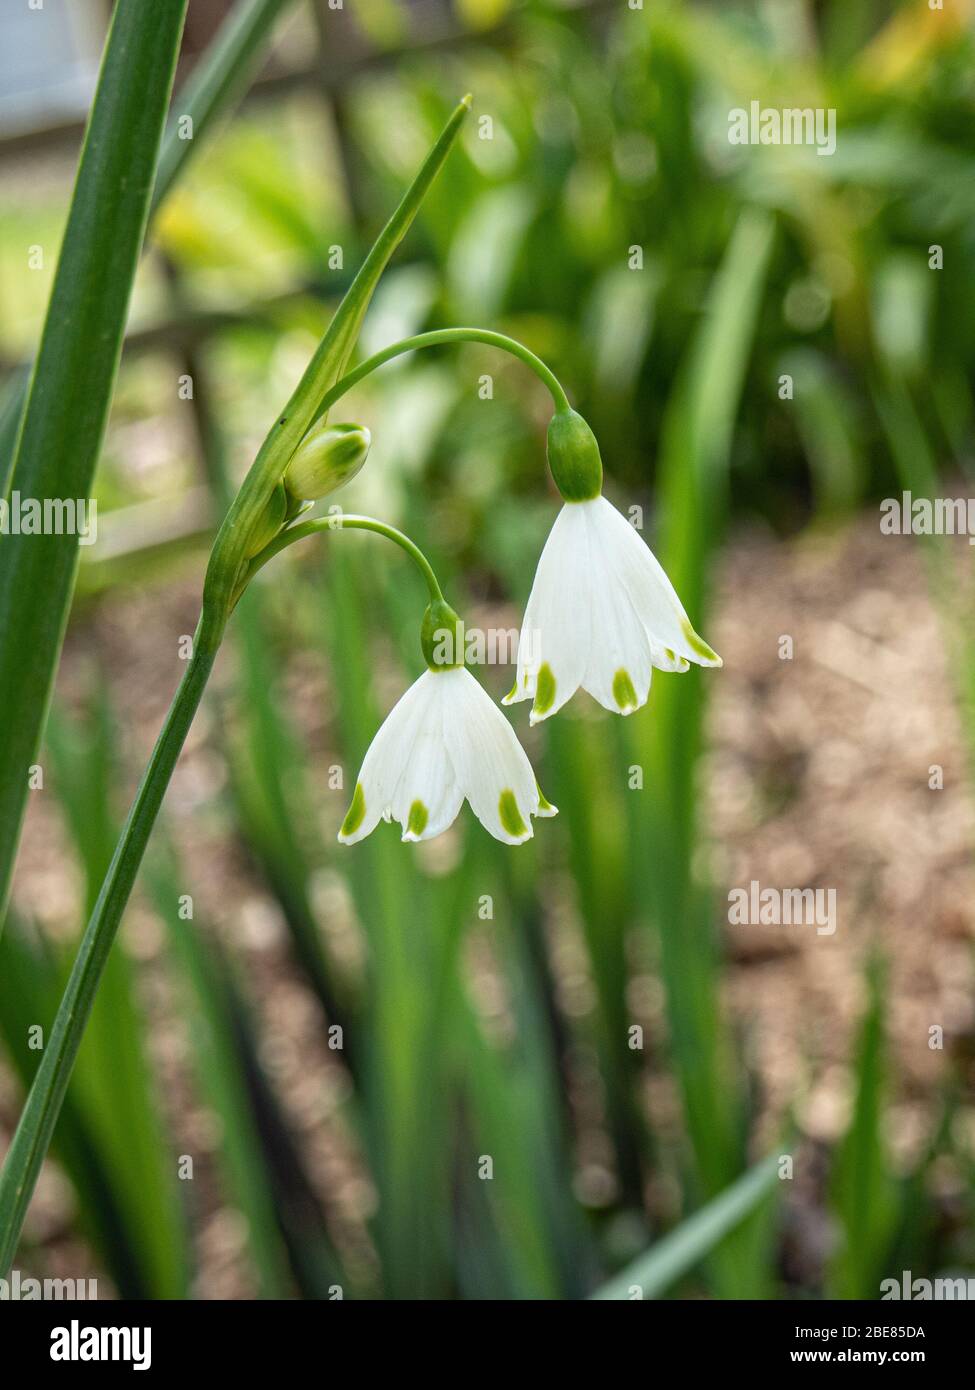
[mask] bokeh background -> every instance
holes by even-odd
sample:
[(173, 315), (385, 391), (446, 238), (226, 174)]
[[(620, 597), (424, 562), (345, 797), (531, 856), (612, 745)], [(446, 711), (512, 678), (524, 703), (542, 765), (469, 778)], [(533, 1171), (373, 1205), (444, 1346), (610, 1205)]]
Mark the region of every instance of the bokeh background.
[[(555, 5), (495, 0), (286, 3), (253, 91), (167, 198), (144, 258), (98, 483), (99, 543), (86, 550), (0, 954), (0, 1141), (11, 1134), (34, 1064), (29, 1027), (50, 1018), (130, 796), (178, 679), (215, 524), (376, 232), (458, 97), (473, 92), (473, 116), (372, 304), (359, 352), (425, 328), (472, 322), (516, 335), (552, 365), (600, 438), (612, 500), (643, 509), (644, 531), (725, 669), (656, 676), (648, 707), (624, 722), (579, 694), (559, 717), (529, 732), (524, 705), (510, 713), (560, 814), (517, 852), (492, 843), (467, 811), (439, 841), (407, 848), (387, 826), (352, 851), (334, 842), (360, 760), (381, 717), (420, 667), (421, 586), (401, 555), (364, 535), (331, 536), (275, 560), (241, 605), (170, 793), (86, 1039), (18, 1262), (34, 1275), (98, 1277), (101, 1296), (194, 1297), (572, 1298), (585, 1296), (768, 1153), (792, 1155), (793, 1176), (670, 1295), (729, 1298), (878, 1298), (884, 1277), (974, 1276), (975, 1034), (972, 988), (974, 650), (968, 541), (881, 535), (878, 502), (888, 496), (966, 496), (972, 464), (975, 343), (975, 70), (971, 4), (859, 0)], [(543, 465), (548, 397), (522, 365), (474, 345), (401, 359), (355, 390), (336, 413), (372, 429), (371, 461), (340, 501), (402, 526), (427, 550), (470, 625), (516, 627), (557, 501)], [(37, 344), (106, 20), (105, 4), (46, 1), (43, 13), (0, 13), (0, 371), (9, 390)], [(751, 103), (837, 109), (837, 152), (729, 144), (728, 111)], [(750, 884), (836, 890), (838, 929), (728, 924), (728, 892)], [(191, 0), (181, 81), (230, 7)], [(512, 671), (490, 666), (478, 674), (500, 696)]]

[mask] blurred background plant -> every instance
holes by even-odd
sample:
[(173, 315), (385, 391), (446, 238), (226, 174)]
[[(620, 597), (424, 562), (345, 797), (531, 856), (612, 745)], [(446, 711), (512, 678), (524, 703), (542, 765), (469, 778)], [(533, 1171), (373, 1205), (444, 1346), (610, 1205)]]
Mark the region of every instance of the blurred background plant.
[[(599, 436), (613, 500), (642, 510), (646, 535), (726, 671), (657, 676), (648, 708), (621, 722), (582, 698), (524, 739), (561, 814), (516, 853), (490, 843), (465, 814), (450, 834), (416, 851), (382, 828), (352, 852), (334, 843), (356, 769), (380, 717), (420, 663), (414, 623), (424, 598), (398, 558), (356, 536), (332, 536), (274, 563), (241, 604), (101, 994), (18, 1261), (34, 1273), (97, 1273), (126, 1296), (581, 1297), (625, 1269), (767, 1153), (793, 1155), (794, 1169), (768, 1201), (767, 1166), (737, 1216), (647, 1281), (648, 1295), (876, 1298), (882, 1277), (971, 1272), (975, 1102), (971, 892), (972, 601), (965, 543), (879, 537), (878, 498), (964, 493), (971, 466), (975, 353), (972, 5), (858, 3), (586, 4), (297, 0), (272, 6), (277, 22), (248, 100), (200, 150), (162, 203), (143, 259), (98, 483), (99, 543), (86, 552), (0, 952), (0, 1125), (11, 1131), (34, 1064), (30, 1026), (50, 1020), (85, 910), (102, 877), (125, 804), (174, 687), (215, 523), (381, 224), (459, 95), (474, 92), (472, 120), (372, 303), (360, 355), (421, 329), (472, 322), (513, 334), (550, 362)], [(400, 524), (423, 546), (472, 622), (515, 628), (557, 502), (543, 469), (546, 392), (520, 365), (474, 345), (400, 360), (355, 389), (340, 411), (373, 431), (370, 464), (337, 500)], [(0, 363), (12, 401), (45, 309), (106, 7), (47, 3), (41, 17), (0, 16), (5, 83), (0, 261)], [(750, 882), (838, 889), (839, 931), (727, 925), (727, 888)], [(751, 103), (837, 108), (837, 153), (728, 143), (728, 111)], [(191, 0), (179, 85), (233, 6)], [(500, 697), (511, 672), (485, 667), (481, 678)]]

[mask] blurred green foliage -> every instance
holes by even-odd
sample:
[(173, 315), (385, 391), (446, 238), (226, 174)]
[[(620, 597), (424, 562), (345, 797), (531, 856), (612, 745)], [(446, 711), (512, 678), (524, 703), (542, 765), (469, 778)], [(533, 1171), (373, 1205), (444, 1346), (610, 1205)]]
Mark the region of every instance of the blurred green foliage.
[[(975, 72), (970, 5), (807, 3), (563, 7), (468, 0), (455, 6), (456, 43), (400, 54), (412, 27), (406, 5), (358, 4), (358, 21), (385, 61), (334, 91), (308, 84), (252, 102), (202, 155), (162, 209), (138, 285), (135, 321), (99, 479), (99, 500), (120, 522), (116, 559), (88, 564), (81, 587), (109, 609), (118, 590), (201, 572), (204, 536), (308, 356), (380, 223), (459, 95), (474, 92), (473, 120), (373, 303), (360, 352), (422, 329), (473, 321), (518, 336), (552, 365), (600, 438), (611, 496), (646, 509), (646, 533), (703, 632), (713, 563), (727, 524), (753, 518), (783, 535), (845, 515), (868, 499), (969, 467), (975, 334), (972, 148)], [(695, 786), (708, 678), (658, 675), (649, 708), (624, 725), (573, 707), (529, 744), (560, 815), (515, 855), (485, 841), (465, 812), (446, 856), (415, 854), (382, 828), (351, 853), (333, 844), (345, 792), (330, 789), (289, 702), (288, 673), (300, 659), (330, 693), (320, 739), (340, 752), (346, 789), (393, 691), (419, 671), (417, 586), (365, 538), (339, 537), (270, 569), (234, 616), (232, 673), (219, 693), (220, 813), (286, 925), (292, 964), (323, 1022), (343, 1029), (336, 1060), (349, 1081), (340, 1115), (375, 1191), (370, 1258), (348, 1260), (254, 1040), (255, 986), (200, 921), (182, 921), (173, 904), (193, 887), (167, 848), (145, 876), (192, 1029), (196, 1086), (225, 1129), (221, 1199), (243, 1212), (261, 1293), (529, 1298), (584, 1296), (739, 1178), (756, 1156), (754, 1081), (722, 1014), (719, 916), (700, 868), (705, 839)], [(521, 606), (556, 503), (542, 470), (547, 401), (521, 366), (476, 346), (397, 362), (355, 390), (340, 411), (373, 431), (371, 463), (340, 500), (405, 527), (428, 552), (459, 604)], [(86, 1055), (61, 1124), (59, 1155), (81, 1198), (84, 1231), (121, 1292), (189, 1289), (185, 1224), (153, 1090), (143, 1077), (146, 1024), (132, 1003), (132, 965), (121, 951), (101, 1011), (130, 1064), (105, 1078)], [(883, 1134), (885, 1004), (878, 965), (854, 1060), (856, 1103), (821, 1194), (832, 1254), (801, 1294), (873, 1298), (885, 1270), (937, 1271), (966, 1256), (930, 1203), (930, 1172), (941, 1158), (972, 1165), (952, 1123), (959, 1088), (947, 1079), (938, 1141), (912, 1174), (893, 1176)], [(667, 1279), (647, 1289), (735, 1297), (790, 1297), (766, 1186), (751, 1184), (736, 1225), (663, 1246)], [(55, 788), (89, 885), (112, 839), (118, 734), (100, 688), (84, 736), (62, 714), (50, 736)], [(49, 285), (16, 271), (28, 227), (56, 226), (64, 190), (53, 181), (49, 193), (19, 207), (0, 232), (0, 352), (12, 363), (31, 348)], [(48, 1014), (60, 966), (26, 924), (11, 924), (0, 950), (0, 1015), (15, 1068), (29, 1076), (24, 1021)], [(728, 110), (750, 104), (837, 108), (837, 153), (728, 143)], [(322, 872), (342, 881), (364, 946), (361, 973), (334, 955), (313, 887)], [(666, 1020), (658, 1057), (630, 1047), (634, 960), (663, 984)], [(163, 544), (146, 541), (136, 502), (178, 500), (195, 484), (211, 498)], [(483, 942), (485, 899), (502, 1028), (489, 1029), (470, 987), (469, 938)], [(644, 1101), (650, 1063), (672, 1079), (681, 1109), (676, 1131), (653, 1132)], [(569, 1009), (552, 962), (567, 931), (581, 953), (590, 1004)], [(630, 765), (645, 768), (645, 790), (628, 789)], [(944, 271), (928, 268), (931, 245), (942, 246)], [(486, 670), (482, 678), (500, 695), (505, 673)], [(289, 39), (316, 32), (302, 12)], [(141, 1139), (120, 1150), (115, 1124)]]

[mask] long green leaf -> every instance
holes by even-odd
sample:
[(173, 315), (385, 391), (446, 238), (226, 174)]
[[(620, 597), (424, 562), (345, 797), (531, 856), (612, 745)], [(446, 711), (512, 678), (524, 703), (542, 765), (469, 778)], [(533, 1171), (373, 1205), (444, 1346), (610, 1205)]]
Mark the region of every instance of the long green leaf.
[[(183, 1297), (188, 1282), (188, 1256), (184, 1216), (174, 1154), (169, 1150), (160, 1117), (158, 1088), (148, 1054), (145, 1020), (139, 1006), (134, 963), (123, 948), (111, 954), (77, 1065), (73, 1099), (87, 1119), (107, 1187), (114, 1193), (138, 1260), (146, 1297)], [(106, 692), (99, 691), (84, 730), (69, 722), (55, 704), (45, 741), (51, 757), (54, 784), (85, 874), (89, 907), (93, 905), (119, 830), (111, 800), (115, 727)], [(65, 961), (58, 983), (62, 988), (67, 974)]]
[(295, 0), (239, 0), (219, 30), (183, 88), (178, 92), (173, 113), (166, 130), (160, 155), (151, 208), (153, 213), (163, 201), (188, 162), (200, 147), (202, 132), (212, 133), (213, 127), (239, 99), (248, 84), (272, 29), (281, 14), (293, 4)]
[(717, 1247), (724, 1238), (757, 1209), (773, 1188), (777, 1174), (778, 1156), (773, 1154), (764, 1159), (724, 1192), (658, 1242), (652, 1249), (632, 1263), (593, 1295), (598, 1300), (656, 1299)]
[[(116, 6), (85, 139), (54, 284), (14, 456), (13, 486), (22, 497), (46, 501), (89, 498), (114, 386), (131, 289), (145, 229), (158, 152), (181, 37), (186, 0), (130, 0)], [(28, 768), (36, 757), (63, 635), (78, 559), (78, 536), (71, 534), (8, 534), (0, 543), (0, 822), (0, 912), (5, 902), (28, 789)]]
[[(654, 682), (649, 719), (633, 723), (639, 761), (645, 766), (647, 791), (625, 799), (634, 817), (635, 860), (658, 926), (670, 1034), (702, 1195), (714, 1196), (740, 1171), (742, 1119), (730, 1048), (718, 1005), (718, 960), (713, 907), (708, 894), (696, 880), (693, 860), (699, 825), (694, 771), (701, 745), (703, 709), (702, 673), (695, 668), (683, 676), (665, 675)], [(693, 618), (701, 623), (712, 552), (723, 526), (733, 430), (772, 244), (773, 224), (766, 216), (747, 210), (739, 221), (713, 285), (708, 307), (669, 406), (664, 431), (660, 486), (664, 526), (658, 554)], [(732, 1257), (718, 1270), (726, 1296), (747, 1296)], [(757, 1278), (760, 1262), (748, 1260), (748, 1267)]]

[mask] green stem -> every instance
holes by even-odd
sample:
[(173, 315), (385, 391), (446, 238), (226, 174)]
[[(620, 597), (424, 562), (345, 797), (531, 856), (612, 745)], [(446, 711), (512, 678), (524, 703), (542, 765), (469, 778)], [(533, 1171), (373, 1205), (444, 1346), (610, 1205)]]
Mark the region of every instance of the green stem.
[(564, 390), (555, 375), (541, 359), (518, 341), (498, 332), (470, 327), (457, 327), (426, 332), (406, 338), (379, 351), (349, 372), (331, 387), (320, 401), (315, 418), (320, 418), (348, 391), (378, 367), (407, 352), (428, 347), (466, 341), (483, 343), (504, 350), (528, 365), (544, 383), (552, 396), (558, 413), (571, 411), (571, 405)]
[(0, 1278), (6, 1277), (13, 1259), (26, 1213), (52, 1136), (101, 977), (163, 798), (213, 666), (223, 631), (202, 617), (194, 639), (194, 650), (152, 754), (84, 934), (41, 1061), (0, 1174)]
[(369, 516), (337, 514), (327, 517), (314, 519), (301, 523), (283, 531), (251, 561), (240, 589), (241, 594), (254, 575), (272, 558), (293, 543), (313, 534), (344, 529), (369, 531), (381, 535), (397, 544), (410, 556), (421, 572), (427, 584), (431, 601), (443, 601), (443, 595), (433, 568), (419, 547), (408, 536), (391, 526)]

